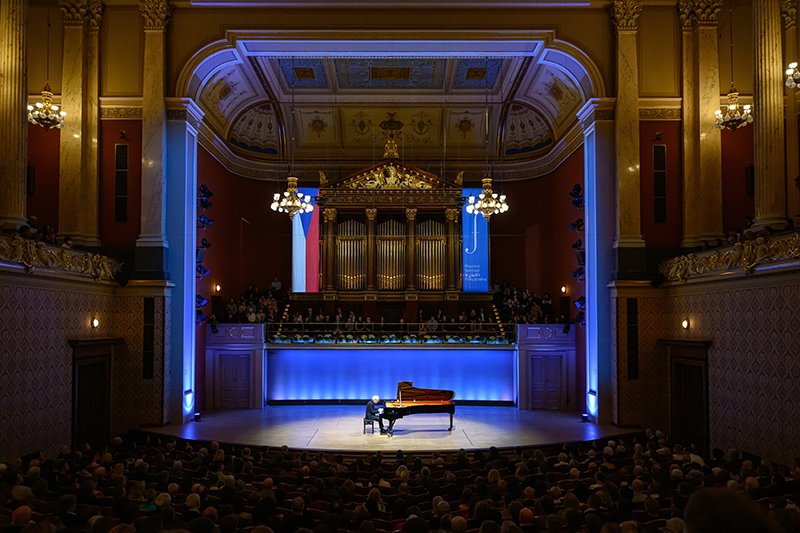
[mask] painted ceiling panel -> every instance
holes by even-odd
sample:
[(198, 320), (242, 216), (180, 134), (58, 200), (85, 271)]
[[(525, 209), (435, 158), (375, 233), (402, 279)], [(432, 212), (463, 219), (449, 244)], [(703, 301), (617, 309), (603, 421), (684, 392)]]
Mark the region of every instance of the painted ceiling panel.
[(485, 115), (485, 109), (476, 108), (447, 109), (447, 144), (454, 146), (473, 146), (478, 145), (482, 147), (485, 145), (486, 134)]
[(500, 78), (504, 62), (502, 59), (455, 59), (455, 70), (452, 85), (452, 89), (475, 88), (485, 89), (487, 82), (489, 87), (493, 89)]
[(398, 107), (372, 108), (351, 107), (342, 109), (342, 114), (344, 145), (348, 147), (371, 146), (374, 142), (379, 144), (380, 150), (390, 134), (394, 133), (397, 145), (406, 144), (421, 148), (435, 148), (440, 147), (441, 109), (435, 108), (402, 108)]
[(278, 66), (287, 88), (291, 89), (293, 82), (295, 88), (327, 89), (330, 85), (328, 81), (324, 60), (320, 59), (278, 59)]
[[(295, 113), (297, 124), (297, 131), (295, 136), (299, 146), (312, 148), (319, 147), (337, 146), (341, 143), (335, 109), (331, 108), (298, 108)], [(291, 132), (287, 131), (288, 136), (291, 140)]]
[(207, 117), (215, 119), (218, 131), (225, 131), (228, 123), (238, 106), (243, 105), (246, 100), (253, 96), (249, 86), (239, 69), (236, 65), (219, 70), (204, 87), (199, 99), (201, 108), (207, 113)]
[(274, 107), (268, 103), (262, 103), (251, 107), (242, 112), (234, 122), (229, 135), (229, 142), (235, 151), (250, 157), (275, 159), (279, 152), (279, 126)]
[(335, 59), (337, 83), (341, 89), (418, 89), (441, 90), (443, 86), (445, 63), (444, 59)]
[(554, 136), (545, 119), (535, 110), (526, 106), (518, 104), (511, 104), (504, 128), (503, 151), (504, 156), (513, 158), (522, 157), (540, 156), (552, 149), (554, 142)]

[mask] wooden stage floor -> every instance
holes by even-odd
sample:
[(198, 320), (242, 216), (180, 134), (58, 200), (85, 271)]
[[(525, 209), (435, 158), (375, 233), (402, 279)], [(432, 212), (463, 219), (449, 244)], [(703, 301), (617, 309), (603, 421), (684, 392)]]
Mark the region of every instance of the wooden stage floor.
[(416, 415), (399, 419), (395, 424), (393, 438), (380, 434), (376, 425), (376, 433), (362, 434), (362, 422), (366, 407), (346, 405), (307, 405), (302, 406), (269, 406), (261, 410), (224, 410), (202, 412), (202, 422), (192, 422), (179, 426), (172, 425), (148, 430), (154, 432), (191, 439), (220, 442), (241, 445), (278, 447), (284, 445), (294, 448), (346, 451), (394, 451), (401, 449), (408, 451), (474, 449), (491, 447), (537, 446), (595, 439), (630, 432), (611, 425), (598, 425), (580, 422), (580, 414), (571, 412), (541, 411), (523, 411), (513, 407), (493, 407), (457, 406), (454, 418), (454, 430), (449, 432), (449, 414)]

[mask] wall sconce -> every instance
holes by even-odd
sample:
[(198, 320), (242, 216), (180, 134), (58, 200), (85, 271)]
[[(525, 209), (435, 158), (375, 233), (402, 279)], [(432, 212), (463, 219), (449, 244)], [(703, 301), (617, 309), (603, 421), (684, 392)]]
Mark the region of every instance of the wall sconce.
[(99, 326), (99, 322), (98, 318), (94, 317), (92, 317), (90, 324), (93, 329), (98, 327)]
[(561, 289), (562, 294), (565, 293), (566, 293), (566, 286), (562, 286)]
[(221, 286), (218, 284), (215, 285), (215, 290), (216, 292), (220, 292), (221, 290)]
[(685, 329), (689, 329), (690, 324), (688, 319), (684, 319), (681, 323), (682, 328)]

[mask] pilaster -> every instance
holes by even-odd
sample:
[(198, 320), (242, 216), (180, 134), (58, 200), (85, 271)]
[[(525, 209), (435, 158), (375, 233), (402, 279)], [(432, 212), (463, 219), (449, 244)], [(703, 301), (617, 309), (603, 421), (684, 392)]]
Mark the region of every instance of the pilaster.
[(376, 229), (377, 209), (373, 208), (366, 208), (366, 214), (367, 222), (366, 226), (367, 230), (367, 242), (366, 246), (367, 264), (367, 291), (375, 291), (377, 288), (377, 275), (376, 252)]
[(458, 241), (459, 236), (456, 230), (458, 218), (460, 211), (459, 209), (445, 209), (446, 221), (446, 291), (452, 291), (457, 290), (458, 286), (457, 263), (457, 257), (459, 248)]
[(416, 291), (416, 221), (417, 209), (405, 209), (406, 219), (406, 234), (407, 238), (406, 245), (406, 270), (405, 274), (407, 291)]
[(757, 229), (769, 226), (780, 230), (786, 219), (786, 185), (784, 163), (784, 133), (783, 92), (784, 68), (782, 60), (781, 23), (781, 5), (773, 0), (753, 0), (754, 78), (754, 108), (758, 118), (753, 122), (754, 132), (755, 215), (754, 225)]
[(337, 211), (333, 208), (324, 208), (322, 212), (325, 226), (324, 241), (325, 264), (324, 275), (324, 288), (327, 292), (336, 290), (335, 273), (335, 251), (336, 229), (336, 223)]
[(172, 7), (164, 0), (141, 0), (138, 5), (144, 20), (144, 64), (148, 66), (144, 70), (142, 109), (142, 186), (141, 233), (136, 244), (136, 265), (137, 277), (144, 279), (169, 279), (168, 254), (169, 244), (166, 235), (166, 178), (164, 162), (166, 135), (165, 80), (165, 33)]
[(100, 180), (99, 163), (99, 115), (100, 111), (99, 96), (99, 34), (103, 10), (103, 3), (97, 0), (88, 2), (86, 21), (84, 79), (85, 85), (84, 96), (83, 135), (84, 165), (81, 170), (82, 198), (79, 220), (85, 246), (100, 247), (99, 230), (99, 184)]
[(698, 93), (696, 77), (698, 72), (697, 35), (695, 28), (694, 0), (681, 0), (678, 5), (679, 17), (681, 22), (682, 36), (682, 95), (683, 177), (682, 184), (683, 206), (683, 231), (681, 248), (692, 249), (699, 245), (699, 213), (702, 208), (698, 199), (697, 185), (700, 172), (699, 152), (700, 148), (699, 132)]
[(3, 0), (0, 4), (0, 65), (3, 70), (0, 85), (0, 213), (0, 227), (5, 226), (16, 229), (25, 223), (27, 162), (27, 121), (26, 117), (27, 95), (27, 38), (28, 0)]
[[(786, 88), (785, 101), (786, 119), (785, 123), (786, 127), (785, 135), (787, 210), (787, 216), (793, 217), (800, 213), (800, 136), (797, 118), (800, 111), (795, 95), (795, 89)], [(797, 21), (797, 0), (781, 0), (781, 12), (784, 24), (784, 67), (791, 62), (797, 61), (799, 49)]]
[(615, 123), (617, 184), (616, 209), (616, 234), (614, 245), (616, 252), (616, 277), (624, 279), (638, 279), (646, 276), (646, 259), (645, 244), (641, 234), (640, 160), (639, 125), (639, 103), (637, 41), (638, 18), (642, 10), (641, 0), (615, 0), (609, 8), (616, 33), (617, 55), (617, 97)]

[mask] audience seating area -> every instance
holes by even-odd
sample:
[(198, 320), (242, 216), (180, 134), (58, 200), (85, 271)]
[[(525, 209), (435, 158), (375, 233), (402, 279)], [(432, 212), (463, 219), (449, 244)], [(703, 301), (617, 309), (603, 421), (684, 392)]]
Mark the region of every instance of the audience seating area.
[(37, 453), (0, 464), (0, 533), (50, 533), (62, 529), (77, 533), (153, 533), (175, 530), (197, 533), (430, 533), (545, 533), (684, 532), (707, 531), (761, 531), (792, 532), (800, 530), (800, 465), (780, 466), (763, 461), (743, 460), (737, 450), (715, 451), (713, 458), (704, 458), (663, 436), (649, 432), (633, 436), (622, 436), (609, 441), (567, 444), (547, 449), (486, 450), (412, 454), (335, 454), (302, 450), (251, 448), (169, 439), (137, 432), (115, 439), (106, 450), (70, 451), (65, 445), (55, 459)]

